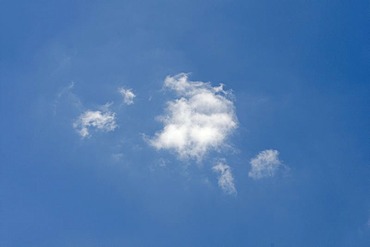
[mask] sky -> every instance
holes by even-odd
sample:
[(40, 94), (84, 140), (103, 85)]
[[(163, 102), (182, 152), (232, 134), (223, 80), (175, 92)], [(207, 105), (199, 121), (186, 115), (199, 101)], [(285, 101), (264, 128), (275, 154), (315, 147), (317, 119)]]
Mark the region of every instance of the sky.
[(370, 5), (368, 1), (238, 0), (83, 1), (0, 0), (0, 130), (0, 247), (115, 247), (170, 246), (331, 247), (370, 247), (370, 52), (369, 21)]

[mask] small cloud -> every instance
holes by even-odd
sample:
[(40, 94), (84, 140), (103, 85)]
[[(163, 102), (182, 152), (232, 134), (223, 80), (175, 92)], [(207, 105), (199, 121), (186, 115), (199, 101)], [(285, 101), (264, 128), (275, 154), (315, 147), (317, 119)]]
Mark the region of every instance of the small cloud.
[(156, 160), (153, 160), (150, 164), (149, 168), (151, 172), (155, 172), (160, 170), (168, 168), (169, 162), (168, 160), (161, 158), (160, 158)]
[[(56, 96), (52, 105), (53, 116), (54, 115), (56, 115), (60, 104), (62, 103), (66, 103), (71, 104), (74, 108), (78, 109), (82, 108), (82, 104), (78, 96), (73, 93), (73, 89), (74, 89), (76, 83), (72, 81), (69, 85), (61, 89)], [(67, 102), (63, 102), (63, 100), (65, 101)]]
[(72, 90), (75, 86), (75, 82), (73, 80), (69, 85), (65, 87), (58, 93), (57, 98), (59, 98), (63, 96), (63, 94), (64, 94)]
[(250, 170), (248, 175), (254, 179), (259, 179), (267, 177), (273, 177), (276, 173), (278, 169), (282, 166), (282, 164), (278, 157), (280, 153), (276, 150), (269, 149), (271, 150), (265, 150), (259, 153), (255, 158), (251, 159), (250, 163), (251, 165), (251, 170)]
[(118, 162), (122, 160), (124, 156), (123, 153), (115, 153), (111, 155), (111, 157), (114, 162)]
[(120, 94), (121, 94), (123, 98), (123, 102), (128, 105), (130, 105), (134, 103), (134, 98), (137, 96), (133, 93), (132, 89), (128, 89), (120, 88), (118, 90)]
[(226, 165), (228, 164), (218, 163), (217, 165), (213, 166), (212, 170), (215, 172), (219, 173), (218, 182), (219, 187), (227, 194), (234, 195), (237, 193), (234, 183), (234, 179), (232, 174), (230, 166)]
[(82, 138), (88, 137), (90, 135), (89, 130), (90, 128), (94, 128), (103, 131), (108, 132), (113, 131), (116, 127), (117, 129), (116, 118), (116, 114), (107, 110), (103, 111), (95, 111), (87, 110), (79, 116), (77, 120), (73, 123), (73, 127), (75, 128)]
[(160, 160), (159, 158), (158, 165), (160, 167), (165, 167), (169, 164), (166, 163), (168, 163), (165, 159), (161, 158)]
[(164, 125), (163, 130), (157, 132), (153, 138), (149, 139), (149, 143), (158, 150), (162, 149), (175, 151), (180, 158), (194, 158), (200, 161), (209, 150), (218, 150), (225, 146), (226, 139), (229, 135), (238, 125), (233, 102), (227, 98), (228, 92), (223, 90), (223, 85), (216, 87), (212, 87), (210, 83), (198, 81), (190, 81), (187, 74), (182, 73), (175, 76), (166, 76), (164, 83), (164, 87), (176, 92), (179, 97), (177, 99), (167, 102), (166, 114), (158, 118)]

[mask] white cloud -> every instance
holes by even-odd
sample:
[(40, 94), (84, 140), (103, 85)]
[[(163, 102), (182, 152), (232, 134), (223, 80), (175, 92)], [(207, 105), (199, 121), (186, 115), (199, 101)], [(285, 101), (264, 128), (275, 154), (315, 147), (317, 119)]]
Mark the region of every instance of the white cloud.
[(124, 103), (128, 105), (130, 105), (134, 103), (134, 98), (137, 96), (133, 93), (132, 89), (128, 89), (120, 88), (118, 90), (121, 95), (122, 95)]
[(213, 167), (212, 170), (220, 174), (218, 178), (218, 184), (225, 193), (230, 194), (236, 194), (237, 192), (234, 183), (234, 179), (231, 170), (230, 166), (227, 165), (222, 163), (219, 163)]
[(166, 114), (158, 118), (164, 125), (163, 130), (156, 133), (154, 137), (148, 142), (157, 149), (173, 150), (178, 154), (180, 158), (195, 158), (200, 161), (209, 150), (218, 150), (225, 145), (226, 138), (238, 125), (233, 102), (227, 98), (228, 92), (223, 91), (223, 85), (216, 87), (212, 87), (209, 83), (197, 81), (198, 82), (189, 81), (187, 74), (182, 73), (175, 76), (166, 76), (164, 83), (165, 87), (176, 92), (179, 98), (175, 100), (167, 102)]
[(73, 126), (77, 131), (83, 138), (87, 137), (90, 135), (89, 130), (89, 128), (94, 128), (107, 132), (113, 131), (117, 126), (115, 113), (111, 112), (107, 110), (101, 111), (94, 111), (88, 110), (81, 114), (78, 118), (73, 124)]
[(251, 169), (249, 172), (249, 177), (251, 177), (255, 179), (260, 179), (266, 177), (273, 177), (282, 164), (278, 157), (279, 153), (277, 150), (273, 150), (272, 149), (268, 150), (265, 150), (259, 153), (255, 158), (251, 159), (250, 163), (251, 165)]

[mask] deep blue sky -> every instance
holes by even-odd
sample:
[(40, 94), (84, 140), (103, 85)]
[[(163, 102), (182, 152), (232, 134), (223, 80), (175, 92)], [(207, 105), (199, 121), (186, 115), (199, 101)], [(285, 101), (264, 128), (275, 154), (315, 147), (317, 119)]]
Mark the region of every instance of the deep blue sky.
[[(8, 247), (161, 246), (248, 246), (253, 247), (370, 246), (370, 52), (369, 21), (370, 5), (368, 1), (267, 1), (263, 0), (243, 1), (222, 0), (206, 1), (181, 0), (175, 1), (0, 1), (0, 128), (0, 246)], [(192, 160), (179, 160), (174, 153), (155, 149), (146, 142), (144, 136), (151, 136), (163, 126), (155, 118), (163, 113), (165, 104), (175, 96), (163, 89), (164, 77), (190, 71), (190, 79), (225, 84), (225, 88), (232, 91), (239, 126), (227, 142), (232, 146), (227, 152), (210, 152), (201, 163)], [(84, 110), (95, 109), (109, 102), (116, 113), (118, 128), (110, 133), (94, 132), (90, 138), (82, 139), (71, 124)], [(250, 159), (264, 149), (279, 149), (281, 159), (288, 170), (273, 177), (257, 180), (248, 177)], [(235, 196), (226, 195), (218, 188), (216, 175), (210, 168), (217, 158), (224, 158), (232, 169), (238, 192)], [(125, 106), (117, 91), (120, 86), (132, 88), (136, 94), (135, 105)], [(66, 89), (74, 82), (73, 90)]]

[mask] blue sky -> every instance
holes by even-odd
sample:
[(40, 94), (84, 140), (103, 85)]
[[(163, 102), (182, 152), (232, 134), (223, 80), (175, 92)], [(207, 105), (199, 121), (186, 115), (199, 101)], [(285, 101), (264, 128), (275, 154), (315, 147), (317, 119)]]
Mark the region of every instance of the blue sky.
[(132, 1), (0, 1), (0, 110), (1, 114), (0, 185), (0, 246), (110, 247), (129, 246), (243, 246), (259, 247), (302, 246), (370, 246), (370, 156), (369, 11), (369, 1), (220, 1)]

